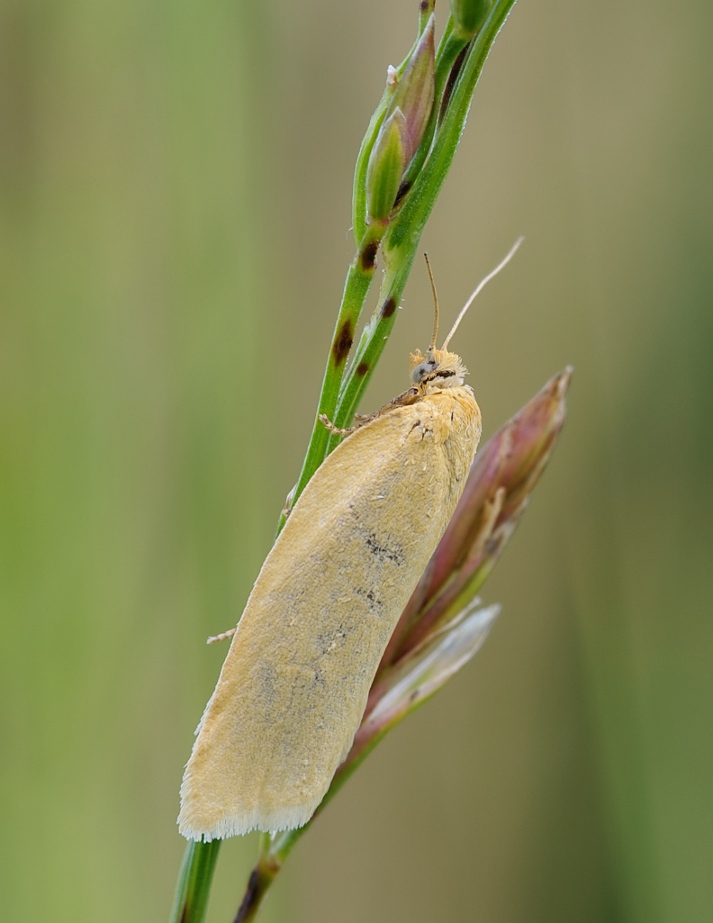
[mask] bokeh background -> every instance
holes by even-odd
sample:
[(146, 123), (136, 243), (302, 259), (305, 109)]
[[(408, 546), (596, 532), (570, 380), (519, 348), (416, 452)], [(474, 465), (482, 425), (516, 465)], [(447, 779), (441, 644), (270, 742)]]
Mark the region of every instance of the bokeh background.
[[(354, 156), (390, 63), (398, 63), (414, 38), (415, 0), (172, 0), (1, 0), (0, 5), (0, 409), (0, 716), (0, 888), (3, 920), (75, 922), (166, 920), (184, 844), (174, 828), (182, 768), (225, 650), (204, 647), (204, 637), (236, 623), (305, 449), (346, 266), (351, 256), (350, 187)], [(443, 692), (384, 742), (298, 846), (265, 908), (265, 922), (694, 923), (713, 920), (713, 532), (713, 261), (712, 7), (704, 0), (573, 3), (568, 0), (521, 0), (491, 54), (454, 167), (425, 234), (447, 319), (522, 232), (527, 240), (514, 264), (488, 288), (457, 337), (491, 433), (567, 362), (575, 366), (568, 425), (520, 530), (485, 590), (486, 600), (503, 602), (503, 612), (481, 654)], [(416, 265), (396, 329), (365, 403), (374, 409), (405, 386), (408, 349), (426, 345), (433, 317), (425, 270)], [(257, 845), (250, 836), (223, 847), (209, 914), (210, 923), (232, 919)]]

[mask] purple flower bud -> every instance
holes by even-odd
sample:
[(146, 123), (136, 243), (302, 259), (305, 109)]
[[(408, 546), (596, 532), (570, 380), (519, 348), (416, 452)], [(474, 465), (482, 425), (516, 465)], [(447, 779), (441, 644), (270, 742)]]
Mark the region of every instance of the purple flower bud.
[(435, 90), (435, 16), (432, 14), (397, 85), (387, 113), (387, 118), (397, 108), (401, 109), (406, 121), (405, 141), (406, 165), (410, 163), (423, 137), (432, 110)]

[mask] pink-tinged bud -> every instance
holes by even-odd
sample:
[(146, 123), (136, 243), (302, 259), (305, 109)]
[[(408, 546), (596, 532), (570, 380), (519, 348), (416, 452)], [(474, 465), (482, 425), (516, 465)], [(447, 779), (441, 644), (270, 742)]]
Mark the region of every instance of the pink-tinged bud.
[(451, 0), (451, 11), (456, 31), (462, 38), (469, 39), (476, 35), (488, 16), (493, 5), (493, 0)]
[(431, 16), (400, 78), (392, 67), (389, 71), (388, 83), (396, 85), (381, 127), (374, 143), (367, 166), (366, 185), (367, 223), (388, 225), (406, 171), (423, 137), (432, 110), (435, 90), (435, 47), (434, 40), (435, 18)]
[(435, 16), (432, 14), (398, 83), (387, 112), (387, 118), (397, 108), (401, 109), (406, 121), (405, 143), (406, 165), (410, 163), (422, 139), (432, 111), (435, 91)]
[(477, 454), (469, 475), (464, 492), (448, 527), (400, 620), (382, 661), (381, 671), (392, 664), (469, 603), (483, 584), (515, 529), (529, 499), (529, 495), (547, 463), (564, 421), (566, 409), (565, 398), (572, 371), (568, 369), (554, 378), (504, 426), (489, 441)]
[(385, 119), (371, 153), (368, 165), (366, 181), (367, 211), (367, 220), (371, 223), (388, 224), (394, 204), (408, 160), (405, 151), (406, 141), (406, 119), (398, 107)]

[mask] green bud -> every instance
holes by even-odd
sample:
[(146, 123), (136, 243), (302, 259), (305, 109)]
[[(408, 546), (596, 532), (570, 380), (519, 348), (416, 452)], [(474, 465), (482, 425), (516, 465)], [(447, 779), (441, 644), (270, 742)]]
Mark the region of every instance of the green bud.
[(406, 130), (406, 118), (398, 106), (388, 117), (383, 124), (370, 155), (366, 177), (367, 219), (369, 223), (388, 224), (394, 204), (408, 161), (405, 150)]
[(387, 117), (399, 107), (405, 118), (406, 126), (405, 141), (406, 166), (411, 161), (423, 137), (432, 110), (435, 90), (435, 18), (432, 14), (397, 85), (387, 113)]
[(458, 33), (464, 38), (470, 39), (478, 32), (488, 16), (493, 5), (493, 0), (451, 0), (451, 13)]

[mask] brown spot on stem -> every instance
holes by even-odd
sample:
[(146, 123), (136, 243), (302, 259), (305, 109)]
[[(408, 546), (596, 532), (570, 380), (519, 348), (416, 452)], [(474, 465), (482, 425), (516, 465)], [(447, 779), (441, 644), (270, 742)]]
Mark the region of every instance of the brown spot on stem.
[(338, 332), (332, 347), (332, 354), (336, 367), (340, 366), (345, 360), (349, 353), (353, 342), (353, 330), (351, 320), (346, 320), (341, 327)]
[(378, 251), (379, 243), (378, 241), (371, 241), (365, 246), (360, 255), (360, 262), (362, 270), (366, 272), (373, 271), (376, 265), (376, 256)]
[(410, 190), (413, 184), (409, 181), (404, 181), (399, 188), (394, 204), (394, 208), (396, 208), (400, 205), (404, 198)]
[(440, 117), (443, 118), (451, 97), (455, 85), (463, 65), (467, 53), (470, 48), (470, 44), (467, 44), (462, 50), (456, 59), (449, 74), (442, 98), (440, 109)]
[(362, 377), (368, 372), (369, 368), (369, 364), (363, 361), (358, 364), (356, 371), (357, 374)]
[(381, 316), (384, 318), (389, 318), (395, 313), (397, 306), (396, 300), (391, 296), (384, 304), (381, 310)]
[(260, 875), (257, 869), (253, 869), (250, 876), (243, 900), (235, 918), (234, 923), (240, 923), (246, 919), (255, 908), (262, 896), (260, 884)]

